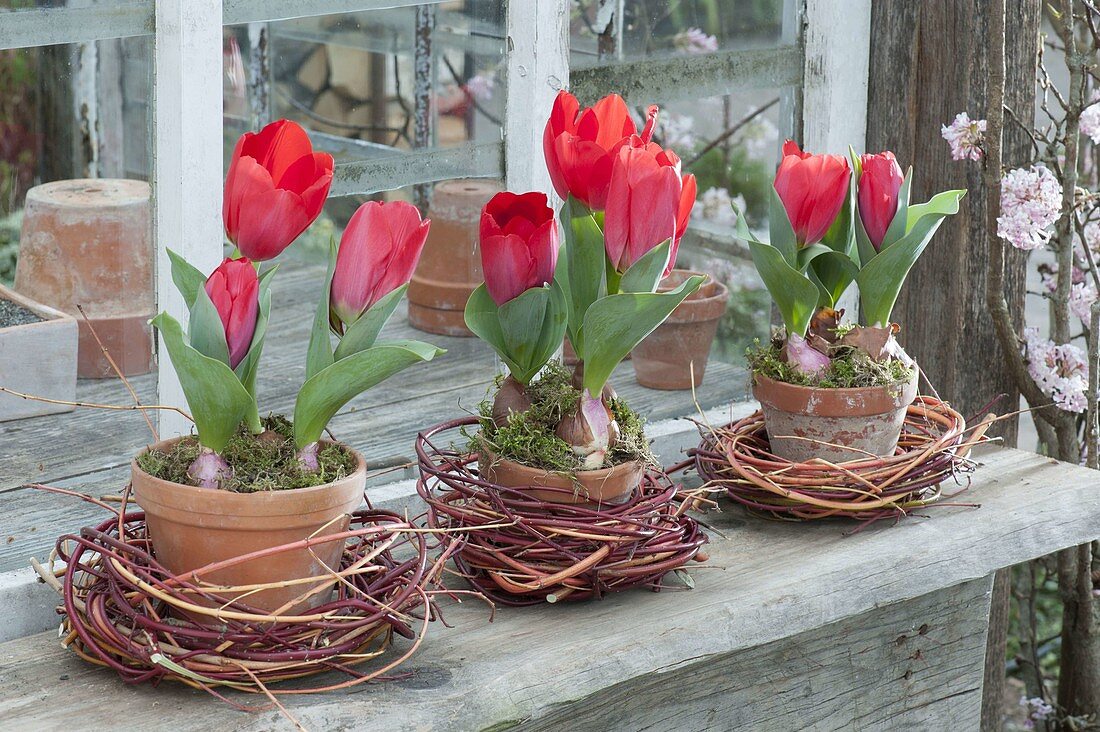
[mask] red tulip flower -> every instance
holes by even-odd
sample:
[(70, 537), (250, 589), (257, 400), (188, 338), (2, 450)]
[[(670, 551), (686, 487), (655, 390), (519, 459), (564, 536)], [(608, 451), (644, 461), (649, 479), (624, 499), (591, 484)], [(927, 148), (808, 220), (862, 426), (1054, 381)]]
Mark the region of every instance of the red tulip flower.
[(306, 132), (294, 122), (282, 119), (268, 125), (257, 133), (245, 133), (237, 142), (226, 178), (223, 201), (223, 218), (228, 238), (246, 257), (258, 261), (273, 259), (293, 242), (320, 214), (329, 190), (333, 175), (333, 158), (328, 153), (315, 153)]
[(815, 155), (801, 151), (795, 142), (788, 140), (783, 147), (784, 156), (779, 166), (775, 179), (774, 186), (783, 204), (797, 239), (799, 246), (807, 246), (821, 241), (841, 210), (848, 192), (850, 179), (850, 169), (846, 158), (838, 155)]
[[(680, 239), (685, 231), (696, 194), (696, 181), (693, 175), (680, 176), (680, 159), (672, 151), (668, 151), (644, 137), (634, 136), (620, 148), (614, 162), (605, 211), (604, 228), (605, 245), (608, 257), (617, 271), (624, 272), (647, 252), (670, 238), (672, 243), (666, 274), (673, 268)], [(648, 135), (656, 115), (656, 108), (650, 108), (650, 121), (643, 134)]]
[(544, 193), (534, 192), (519, 194), (504, 192), (495, 195), (483, 208), (480, 223), (480, 249), (486, 287), (495, 304), (502, 305), (531, 288), (540, 287), (553, 281), (559, 247), (559, 235), (553, 212)]
[(880, 249), (882, 242), (898, 208), (899, 191), (904, 181), (904, 175), (893, 153), (888, 151), (878, 154), (866, 154), (861, 156), (862, 172), (858, 181), (858, 207), (861, 220), (869, 239), (876, 251)]
[(623, 99), (617, 94), (605, 96), (592, 107), (580, 110), (579, 103), (573, 95), (563, 90), (558, 93), (544, 132), (544, 156), (555, 190), (563, 199), (571, 194), (579, 201), (592, 210), (601, 210), (605, 207), (615, 153), (624, 141), (637, 134), (637, 128)]
[(422, 220), (418, 208), (404, 201), (385, 202), (369, 201), (361, 206), (352, 217), (342, 235), (331, 285), (330, 306), (334, 314), (346, 325), (352, 324), (364, 312), (386, 295), (410, 281), (429, 231), (430, 220)]
[(206, 279), (205, 288), (219, 315), (223, 326), (230, 359), (229, 366), (235, 369), (247, 353), (253, 340), (259, 311), (259, 284), (256, 269), (248, 259), (227, 259)]

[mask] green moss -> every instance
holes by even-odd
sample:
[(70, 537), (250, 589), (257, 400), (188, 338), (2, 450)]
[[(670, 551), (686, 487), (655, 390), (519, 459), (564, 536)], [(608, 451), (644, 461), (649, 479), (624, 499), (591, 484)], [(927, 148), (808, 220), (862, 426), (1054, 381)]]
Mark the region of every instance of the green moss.
[[(549, 363), (541, 376), (529, 384), (526, 391), (533, 405), (525, 412), (511, 415), (507, 425), (497, 428), (492, 419), (492, 401), (488, 398), (479, 405), (480, 432), (471, 436), (471, 449), (477, 451), (486, 448), (498, 456), (533, 467), (564, 473), (572, 473), (581, 468), (581, 461), (568, 443), (557, 436), (555, 431), (563, 416), (575, 409), (581, 394), (571, 383), (571, 371), (558, 361)], [(609, 400), (609, 406), (620, 428), (620, 439), (608, 454), (603, 467), (638, 460), (655, 463), (644, 433), (644, 420), (619, 397)], [(498, 378), (491, 391), (494, 395), (502, 379)]]
[(763, 375), (774, 380), (798, 385), (828, 388), (852, 388), (889, 385), (908, 381), (913, 375), (912, 368), (893, 358), (883, 362), (875, 362), (864, 352), (845, 346), (838, 348), (832, 357), (830, 365), (818, 376), (803, 373), (782, 360), (780, 349), (775, 343), (761, 344), (758, 339), (747, 351), (746, 355), (752, 373)]
[[(311, 487), (339, 480), (354, 472), (357, 462), (353, 454), (339, 445), (325, 444), (318, 453), (319, 470), (313, 472), (304, 470), (298, 462), (290, 421), (281, 416), (272, 416), (262, 421), (267, 432), (261, 437), (242, 430), (231, 438), (222, 455), (233, 470), (233, 476), (221, 487), (226, 490), (244, 493)], [(200, 446), (194, 438), (187, 438), (178, 442), (168, 451), (150, 451), (138, 456), (137, 461), (142, 470), (157, 478), (188, 485), (196, 484), (187, 474), (188, 468), (200, 452)]]

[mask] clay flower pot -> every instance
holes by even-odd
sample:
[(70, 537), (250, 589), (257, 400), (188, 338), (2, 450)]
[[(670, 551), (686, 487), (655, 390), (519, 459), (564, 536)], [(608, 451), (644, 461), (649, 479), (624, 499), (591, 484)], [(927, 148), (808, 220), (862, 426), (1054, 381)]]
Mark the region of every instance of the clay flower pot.
[[(637, 382), (649, 388), (668, 390), (683, 390), (699, 386), (702, 382), (711, 346), (717, 332), (718, 323), (725, 312), (729, 296), (728, 287), (708, 276), (703, 285), (676, 308), (665, 322), (633, 349), (633, 364)], [(659, 291), (671, 291), (693, 275), (705, 274), (688, 270), (674, 269), (659, 285)]]
[(908, 407), (916, 397), (918, 376), (914, 368), (914, 376), (907, 382), (893, 385), (859, 388), (819, 388), (802, 386), (776, 381), (759, 374), (753, 374), (753, 394), (761, 404), (772, 453), (793, 462), (806, 462), (815, 458), (839, 462), (894, 454)]
[[(483, 461), (479, 461), (479, 469), (482, 477), (495, 484), (510, 488), (522, 489), (535, 499), (551, 503), (574, 504), (594, 503), (611, 504), (622, 502), (641, 484), (645, 471), (645, 465), (640, 461), (631, 461), (603, 469), (587, 471), (577, 471), (574, 476), (531, 467), (485, 452)], [(565, 490), (539, 490), (539, 488), (556, 488)]]
[[(116, 378), (115, 372), (95, 339), (97, 335), (125, 376), (148, 373), (152, 366), (152, 332), (149, 322), (156, 312), (154, 276), (156, 266), (150, 226), (150, 184), (141, 181), (121, 179), (78, 179), (49, 182), (32, 188), (27, 194), (15, 280), (15, 290), (75, 317), (79, 330), (78, 374), (82, 378)], [(87, 321), (79, 313), (78, 306), (83, 308)]]
[(452, 336), (472, 336), (464, 321), (465, 304), (470, 295), (483, 280), (478, 235), (481, 209), (485, 202), (501, 189), (499, 183), (483, 180), (453, 180), (437, 184), (434, 189), (429, 212), (432, 224), (415, 272), (409, 285), (408, 296), (409, 322), (413, 327), (426, 332)]
[[(18, 392), (65, 402), (74, 402), (77, 374), (78, 325), (71, 316), (36, 302), (0, 285), (0, 370), (0, 385)], [(66, 404), (56, 404), (26, 399), (0, 392), (0, 422), (41, 415), (72, 411), (74, 406)]]
[[(183, 485), (156, 478), (143, 471), (134, 459), (131, 466), (133, 491), (136, 501), (144, 510), (156, 560), (178, 576), (209, 564), (317, 536), (336, 534), (348, 530), (350, 516), (362, 503), (367, 469), (363, 457), (355, 452), (358, 464), (356, 471), (342, 480), (318, 486), (288, 490), (240, 493)], [(251, 560), (199, 575), (195, 580), (210, 584), (237, 586), (269, 583), (295, 579), (321, 577), (338, 568), (345, 543), (342, 539)], [(283, 615), (304, 611), (328, 601), (335, 581), (327, 583), (301, 583), (282, 588), (266, 589), (240, 598), (243, 603), (265, 611), (274, 611), (307, 591), (323, 587), (305, 600), (283, 611)], [(152, 449), (166, 449), (184, 437), (153, 444)]]

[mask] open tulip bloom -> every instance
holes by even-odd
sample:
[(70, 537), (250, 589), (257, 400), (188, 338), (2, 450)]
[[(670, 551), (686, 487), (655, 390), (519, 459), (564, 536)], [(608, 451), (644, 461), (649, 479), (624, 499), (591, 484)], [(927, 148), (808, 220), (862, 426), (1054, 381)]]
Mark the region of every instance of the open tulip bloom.
[[(339, 247), (330, 244), (330, 262), (322, 299), (318, 304), (307, 354), (306, 379), (296, 398), (293, 419), (294, 438), (301, 464), (309, 471), (317, 468), (318, 443), (329, 420), (352, 398), (413, 364), (432, 360), (443, 351), (422, 341), (380, 341), (377, 336), (404, 294), (430, 226), (408, 202), (367, 202), (355, 214), (344, 231)], [(152, 321), (161, 334), (181, 384), (203, 451), (188, 472), (201, 486), (216, 487), (230, 474), (230, 468), (219, 454), (243, 423), (255, 435), (263, 431), (254, 389), (271, 307), (270, 285), (277, 265), (259, 274), (256, 266), (247, 258), (227, 259), (208, 277), (170, 250), (173, 280), (189, 310), (186, 333), (181, 323), (164, 311)], [(260, 219), (266, 214), (251, 207), (281, 206), (280, 199), (265, 195), (242, 197), (236, 215), (244, 219)], [(275, 135), (268, 156), (275, 159), (302, 151), (302, 140), (296, 135)], [(279, 247), (260, 247), (265, 254), (284, 248), (301, 232), (297, 231)], [(280, 143), (292, 147), (290, 154), (279, 149)], [(283, 230), (277, 239), (283, 243), (289, 230)], [(226, 197), (229, 201), (231, 180), (227, 180)], [(270, 126), (256, 136), (267, 135)]]
[(933, 196), (927, 203), (910, 205), (909, 197), (912, 169), (903, 177), (892, 152), (860, 156), (812, 155), (801, 151), (796, 144), (788, 140), (772, 191), (769, 214), (769, 242), (760, 241), (750, 230), (741, 211), (737, 211), (736, 236), (747, 244), (755, 265), (785, 324), (790, 358), (804, 371), (814, 374), (829, 363), (809, 352), (805, 342), (814, 318), (833, 311), (843, 293), (854, 280), (857, 285), (866, 322), (873, 329), (892, 331), (890, 315), (906, 276), (946, 216), (956, 214), (965, 190), (951, 190)]

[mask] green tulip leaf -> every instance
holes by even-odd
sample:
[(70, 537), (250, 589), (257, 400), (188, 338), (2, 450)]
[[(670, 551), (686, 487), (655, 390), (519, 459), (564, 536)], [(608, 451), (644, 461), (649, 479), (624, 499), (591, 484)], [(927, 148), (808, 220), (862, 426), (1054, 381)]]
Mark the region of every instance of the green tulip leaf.
[(515, 379), (525, 385), (539, 372), (560, 346), (565, 333), (568, 314), (568, 303), (557, 281), (548, 286), (530, 289), (498, 308), (484, 285), (480, 285), (468, 299), (465, 312), (465, 322), (472, 332), (494, 348)]
[(854, 219), (859, 219), (856, 211), (857, 192), (855, 185), (855, 176), (850, 176), (849, 190), (842, 206), (837, 216), (825, 234), (821, 243), (830, 249), (851, 256), (855, 248)]
[(602, 229), (594, 214), (570, 196), (563, 205), (560, 216), (564, 235), (564, 255), (559, 262), (556, 278), (561, 279), (561, 286), (571, 307), (568, 319), (568, 332), (571, 343), (579, 351), (583, 348), (584, 338), (583, 323), (588, 308), (607, 293), (605, 274), (605, 264), (606, 256)]
[(593, 303), (586, 314), (584, 326), (587, 337), (583, 351), (579, 351), (584, 365), (584, 387), (592, 394), (600, 394), (607, 380), (615, 368), (633, 348), (660, 325), (682, 301), (698, 289), (705, 280), (704, 276), (692, 276), (675, 289), (667, 292), (641, 293), (620, 293), (606, 296)]
[(231, 438), (254, 400), (231, 369), (225, 363), (204, 355), (186, 343), (180, 323), (163, 311), (151, 322), (159, 331), (179, 379), (191, 414), (194, 419), (200, 444), (219, 453)]
[(769, 219), (770, 245), (780, 253), (785, 261), (793, 267), (797, 267), (797, 255), (798, 249), (796, 236), (782, 200), (773, 185), (769, 187), (770, 194)]
[(407, 283), (385, 295), (366, 311), (352, 324), (346, 330), (335, 349), (334, 358), (338, 360), (370, 347), (376, 340), (385, 323), (389, 320), (408, 288)]
[(788, 332), (804, 336), (820, 299), (819, 287), (802, 272), (792, 267), (775, 247), (765, 243), (749, 240), (750, 253), (756, 268), (777, 306), (787, 328)]
[(668, 239), (647, 252), (634, 263), (623, 275), (619, 284), (618, 292), (640, 293), (647, 292), (655, 292), (664, 275), (670, 256), (672, 240)]
[(402, 341), (381, 341), (368, 348), (336, 361), (307, 380), (299, 391), (295, 405), (293, 424), (296, 445), (300, 449), (319, 440), (327, 424), (345, 404), (360, 394), (413, 364), (430, 361), (445, 351), (424, 342), (406, 340)]
[(927, 245), (946, 216), (958, 213), (960, 199), (965, 195), (965, 190), (951, 190), (936, 195), (928, 203), (908, 206), (908, 230), (905, 236), (881, 251), (869, 262), (865, 264), (856, 277), (866, 322), (875, 326), (886, 326), (890, 321), (890, 315), (906, 276)]
[(796, 255), (796, 259), (797, 269), (804, 272), (816, 258), (825, 254), (836, 253), (822, 242), (800, 248)]
[(335, 269), (337, 250), (335, 239), (330, 237), (329, 252), (329, 262), (321, 299), (318, 302), (307, 350), (306, 367), (306, 380), (310, 379), (324, 369), (332, 365), (335, 359), (330, 336), (330, 301), (331, 283)]
[(808, 273), (820, 291), (819, 307), (835, 308), (841, 296), (847, 288), (854, 280), (859, 271), (858, 265), (853, 261), (849, 255), (835, 251), (830, 251), (813, 259)]
[(218, 360), (229, 366), (230, 360), (227, 338), (219, 313), (204, 287), (199, 287), (190, 310), (188, 334), (190, 345), (204, 355)]
[(206, 277), (196, 268), (171, 249), (166, 249), (170, 261), (172, 279), (177, 289), (181, 294), (188, 309), (192, 308), (198, 291), (204, 288)]

